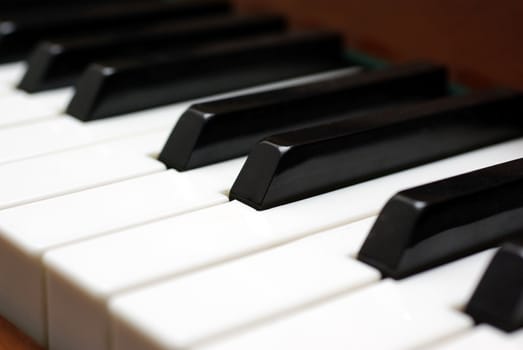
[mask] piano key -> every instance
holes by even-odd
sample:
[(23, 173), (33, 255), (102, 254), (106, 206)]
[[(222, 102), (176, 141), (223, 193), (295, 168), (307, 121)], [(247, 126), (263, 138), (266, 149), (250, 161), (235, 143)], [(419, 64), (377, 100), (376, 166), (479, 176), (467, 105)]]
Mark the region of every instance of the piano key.
[[(200, 350), (273, 349), (406, 349), (417, 348), (443, 338), (455, 335), (471, 326), (471, 321), (465, 316), (455, 311), (434, 307), (428, 303), (410, 299), (399, 291), (393, 281), (386, 281), (376, 285), (303, 311), (294, 315), (229, 338), (216, 343), (203, 344), (195, 348)], [(138, 349), (131, 346), (127, 349)]]
[(398, 281), (398, 287), (406, 294), (410, 295), (410, 298), (428, 301), (429, 299), (431, 304), (459, 310), (463, 310), (473, 292), (497, 249), (494, 248), (480, 252), (414, 275), (405, 279)]
[(429, 64), (409, 64), (364, 74), (340, 76), (332, 79), (300, 86), (252, 95), (194, 105), (181, 117), (159, 158), (168, 166), (181, 171), (244, 155), (248, 153), (257, 141), (272, 134), (334, 121), (346, 118), (348, 114), (367, 109), (374, 109), (393, 104), (397, 104), (444, 96), (448, 91), (446, 70), (442, 67)]
[[(223, 92), (314, 73), (316, 72), (347, 67), (349, 63), (343, 56), (341, 37), (331, 33), (290, 33), (292, 34), (271, 35), (212, 45), (182, 53), (166, 53), (154, 55), (148, 58), (125, 59), (91, 65), (78, 80), (75, 94), (67, 110), (68, 113), (83, 121), (105, 118), (116, 114), (125, 113)], [(141, 81), (138, 85), (131, 82)]]
[(54, 118), (47, 121), (25, 125), (23, 124), (15, 127), (4, 129), (0, 129), (0, 164), (26, 159), (58, 151), (65, 150), (88, 145), (95, 142), (87, 130), (83, 127), (82, 123), (72, 118)]
[(383, 275), (399, 279), (499, 244), (520, 235), (523, 228), (523, 201), (519, 195), (523, 189), (523, 158), (406, 190), (397, 194), (388, 201), (378, 217), (359, 254), (358, 259), (379, 269)]
[(39, 93), (40, 94), (30, 95), (23, 92), (13, 91), (7, 95), (0, 96), (0, 105), (3, 109), (3, 113), (0, 117), (0, 128), (23, 125), (25, 123), (31, 123), (35, 121), (41, 121), (54, 118), (65, 110), (67, 102), (73, 94), (73, 89), (61, 89)]
[(498, 328), (506, 332), (511, 332), (523, 328), (523, 310), (521, 309), (523, 294), (523, 240), (516, 243), (508, 244), (501, 248), (494, 257), (467, 305), (466, 312), (474, 318), (475, 322), (488, 324)]
[(487, 91), (463, 96), (444, 98), (411, 106), (366, 114), (341, 121), (272, 136), (262, 141), (254, 147), (231, 191), (231, 199), (239, 200), (259, 210), (263, 210), (377, 177), (480, 147), (520, 136), (523, 131), (518, 117), (523, 111), (523, 96), (509, 91)]
[(227, 196), (206, 189), (198, 182), (192, 182), (188, 176), (180, 176), (173, 171), (167, 171), (89, 190), (21, 206), (0, 212), (1, 222), (0, 240), (1, 264), (7, 271), (0, 267), (1, 285), (7, 287), (0, 290), (0, 313), (42, 345), (45, 344), (45, 332), (43, 284), (44, 273), (41, 262), (41, 257), (44, 252), (54, 246), (110, 232), (137, 224), (225, 202)]
[(481, 325), (461, 334), (423, 349), (424, 350), (459, 350), (482, 349), (513, 350), (521, 349), (515, 341), (514, 341), (504, 333), (492, 327), (484, 325)]
[(109, 183), (163, 170), (166, 168), (161, 163), (148, 157), (128, 154), (118, 154), (102, 146), (93, 146), (35, 158), (7, 164), (0, 167), (0, 179), (2, 191), (0, 198), (0, 208), (6, 208), (24, 204), (31, 202), (102, 185)]
[[(50, 337), (51, 346), (66, 348), (80, 344), (95, 344), (97, 349), (107, 339), (109, 326), (107, 306), (108, 301), (121, 293), (196, 271), (262, 251), (320, 232), (347, 224), (376, 214), (390, 196), (405, 188), (432, 181), (512, 159), (522, 157), (523, 139), (512, 141), (467, 153), (297, 202), (263, 211), (257, 211), (236, 201), (112, 234), (107, 236), (49, 251), (44, 256), (48, 279), (47, 287)], [(78, 321), (77, 314), (90, 315)], [(63, 299), (67, 297), (67, 310), (63, 306)], [(114, 253), (117, 246), (118, 255)]]
[(47, 41), (39, 44), (30, 55), (28, 61), (28, 68), (18, 88), (30, 92), (35, 92), (64, 86), (72, 84), (89, 63), (116, 57), (137, 56), (149, 53), (153, 50), (168, 50), (174, 52), (179, 52), (209, 43), (263, 34), (282, 32), (285, 28), (285, 22), (280, 16), (221, 16), (205, 17), (184, 21), (174, 21), (162, 22), (135, 30), (124, 29), (105, 35), (78, 36), (59, 40)]
[(38, 41), (46, 38), (60, 36), (60, 37), (97, 32), (108, 32), (113, 28), (117, 28), (126, 25), (133, 25), (133, 22), (161, 20), (162, 19), (189, 18), (209, 14), (226, 13), (231, 10), (230, 5), (227, 1), (217, 0), (200, 0), (198, 1), (178, 1), (174, 3), (152, 2), (138, 2), (130, 4), (120, 3), (111, 3), (85, 7), (79, 7), (43, 8), (37, 11), (26, 11), (10, 14), (8, 18), (0, 19), (0, 62), (10, 62), (22, 59)]
[[(207, 342), (228, 334), (246, 329), (251, 325), (268, 322), (275, 318), (354, 290), (378, 281), (380, 275), (377, 271), (346, 256), (343, 244), (351, 239), (351, 232), (345, 231), (337, 234), (327, 233), (312, 237), (231, 263), (183, 277), (177, 278), (115, 298), (110, 306), (115, 319), (119, 326), (112, 342), (115, 349), (126, 349), (130, 343), (133, 349), (159, 349), (192, 348), (203, 342)], [(150, 339), (147, 346), (140, 347), (134, 337)]]
[[(86, 146), (160, 130), (171, 130), (180, 116), (191, 104), (212, 99), (224, 98), (263, 91), (275, 88), (284, 87), (328, 78), (334, 75), (355, 72), (355, 69), (348, 69), (322, 72), (293, 79), (289, 79), (212, 96), (207, 96), (201, 99), (156, 108), (127, 114), (111, 118), (83, 123), (74, 118), (64, 115), (53, 117), (42, 107), (48, 104), (47, 109), (51, 109), (51, 102), (56, 104), (62, 93), (58, 91), (51, 91), (38, 94), (34, 107), (29, 107), (29, 103), (16, 104), (24, 101), (27, 97), (3, 98), (12, 102), (14, 111), (18, 110), (23, 114), (24, 109), (35, 112), (26, 115), (29, 119), (20, 118), (19, 122), (40, 121), (26, 125), (17, 125), (4, 129), (0, 129), (0, 150), (0, 163), (15, 161), (80, 147)], [(5, 123), (14, 122), (16, 119), (5, 117)], [(155, 140), (151, 146), (157, 145), (159, 140)], [(161, 149), (154, 149), (155, 154), (160, 152)], [(2, 116), (0, 116), (0, 126), (2, 123)]]
[(127, 152), (133, 154), (145, 155), (152, 158), (157, 159), (159, 153), (166, 141), (169, 134), (169, 129), (157, 129), (159, 130), (147, 132), (143, 134), (135, 135), (131, 137), (118, 138), (107, 142), (103, 142), (103, 145), (118, 153), (122, 153)]
[(26, 69), (26, 64), (21, 62), (14, 63), (4, 64), (0, 65), (0, 85), (3, 86), (14, 89), (15, 86), (19, 81), (23, 75)]

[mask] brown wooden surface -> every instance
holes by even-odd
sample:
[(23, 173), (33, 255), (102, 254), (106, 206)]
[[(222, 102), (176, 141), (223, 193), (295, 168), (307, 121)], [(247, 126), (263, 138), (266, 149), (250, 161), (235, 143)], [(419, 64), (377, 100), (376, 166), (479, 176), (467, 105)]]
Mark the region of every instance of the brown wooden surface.
[[(399, 62), (422, 58), (429, 58), (437, 62), (448, 64), (453, 68), (454, 77), (463, 82), (474, 86), (501, 85), (523, 88), (523, 47), (520, 43), (523, 36), (523, 0), (503, 0), (499, 1), (483, 0), (357, 0), (235, 0), (240, 10), (248, 12), (273, 11), (283, 12), (291, 18), (293, 26), (299, 27), (336, 29), (345, 33), (349, 45), (395, 62)], [(0, 350), (34, 350), (38, 348), (12, 326), (0, 318)]]
[(289, 14), (295, 27), (314, 27), (335, 29), (345, 33), (349, 45), (391, 60), (397, 62), (423, 58), (429, 58), (437, 62), (448, 64), (453, 68), (454, 78), (473, 86), (502, 85), (523, 89), (523, 48), (521, 44), (523, 36), (523, 0), (394, 0), (235, 0), (242, 11), (264, 11), (271, 10)]
[(37, 346), (28, 338), (20, 332), (9, 323), (0, 317), (0, 350), (37, 350), (42, 349)]

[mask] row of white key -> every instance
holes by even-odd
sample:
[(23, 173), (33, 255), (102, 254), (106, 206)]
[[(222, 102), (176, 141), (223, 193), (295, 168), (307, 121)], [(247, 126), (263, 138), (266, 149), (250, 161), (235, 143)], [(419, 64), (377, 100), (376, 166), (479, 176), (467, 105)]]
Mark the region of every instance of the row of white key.
[[(508, 160), (521, 157), (523, 140), (517, 140), (455, 157), (291, 204), (258, 212), (236, 201), (127, 230), (92, 240), (52, 250), (45, 255), (44, 260), (47, 266), (50, 343), (53, 349), (67, 349), (73, 346), (77, 349), (91, 348), (104, 349), (108, 347), (109, 321), (107, 307), (110, 300), (119, 294), (154, 283), (176, 277), (277, 246), (327, 229), (355, 221), (376, 214), (387, 199), (399, 190)], [(371, 220), (359, 224), (368, 229)], [(358, 243), (364, 238), (365, 232), (360, 231)], [(87, 315), (78, 321), (78, 314)]]
[[(396, 282), (388, 280), (377, 283), (378, 272), (348, 256), (343, 248), (343, 243), (350, 241), (354, 224), (346, 226), (343, 232), (327, 232), (272, 251), (129, 293), (111, 300), (111, 311), (114, 317), (112, 348), (118, 350), (158, 350), (186, 348), (237, 349), (243, 348), (302, 349), (409, 349), (445, 339), (472, 327), (472, 321), (449, 306), (454, 302), (464, 305), (494, 252), (484, 252), (426, 272), (407, 280)], [(344, 294), (348, 296), (323, 305), (314, 305), (323, 300)], [(354, 291), (365, 284), (373, 286)], [(423, 284), (418, 284), (418, 278), (424, 279)], [(435, 288), (439, 295), (432, 292)]]

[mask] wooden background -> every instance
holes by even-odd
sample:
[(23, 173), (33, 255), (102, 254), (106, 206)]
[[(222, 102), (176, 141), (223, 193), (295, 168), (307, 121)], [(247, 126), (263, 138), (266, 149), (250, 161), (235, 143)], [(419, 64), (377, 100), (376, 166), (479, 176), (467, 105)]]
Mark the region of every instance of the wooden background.
[[(288, 14), (294, 28), (320, 28), (337, 30), (346, 34), (347, 45), (394, 62), (402, 62), (415, 59), (427, 59), (449, 65), (452, 69), (454, 79), (469, 85), (479, 87), (498, 85), (523, 88), (523, 47), (521, 43), (523, 36), (523, 1), (517, 0), (358, 0), (235, 0), (242, 12), (280, 12)], [(38, 348), (0, 317), (0, 350), (33, 350)]]
[(236, 0), (240, 9), (249, 12), (272, 11), (287, 13), (295, 27), (329, 28), (345, 33), (348, 45), (390, 60), (396, 62), (425, 58), (452, 66), (455, 79), (473, 86), (503, 85), (523, 89), (523, 1), (519, 0), (319, 0)]

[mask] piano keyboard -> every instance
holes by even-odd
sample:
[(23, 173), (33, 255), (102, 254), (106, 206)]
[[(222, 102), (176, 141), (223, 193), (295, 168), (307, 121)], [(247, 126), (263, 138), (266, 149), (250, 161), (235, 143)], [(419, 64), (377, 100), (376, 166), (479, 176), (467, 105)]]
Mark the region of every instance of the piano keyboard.
[(40, 346), (51, 350), (422, 349), (523, 349), (523, 200), (523, 94), (505, 89), (453, 93), (445, 67), (425, 61), (378, 68), (348, 53), (338, 33), (290, 31), (281, 15), (238, 15), (226, 0), (74, 2), (25, 0), (0, 4), (0, 177), (0, 314)]

